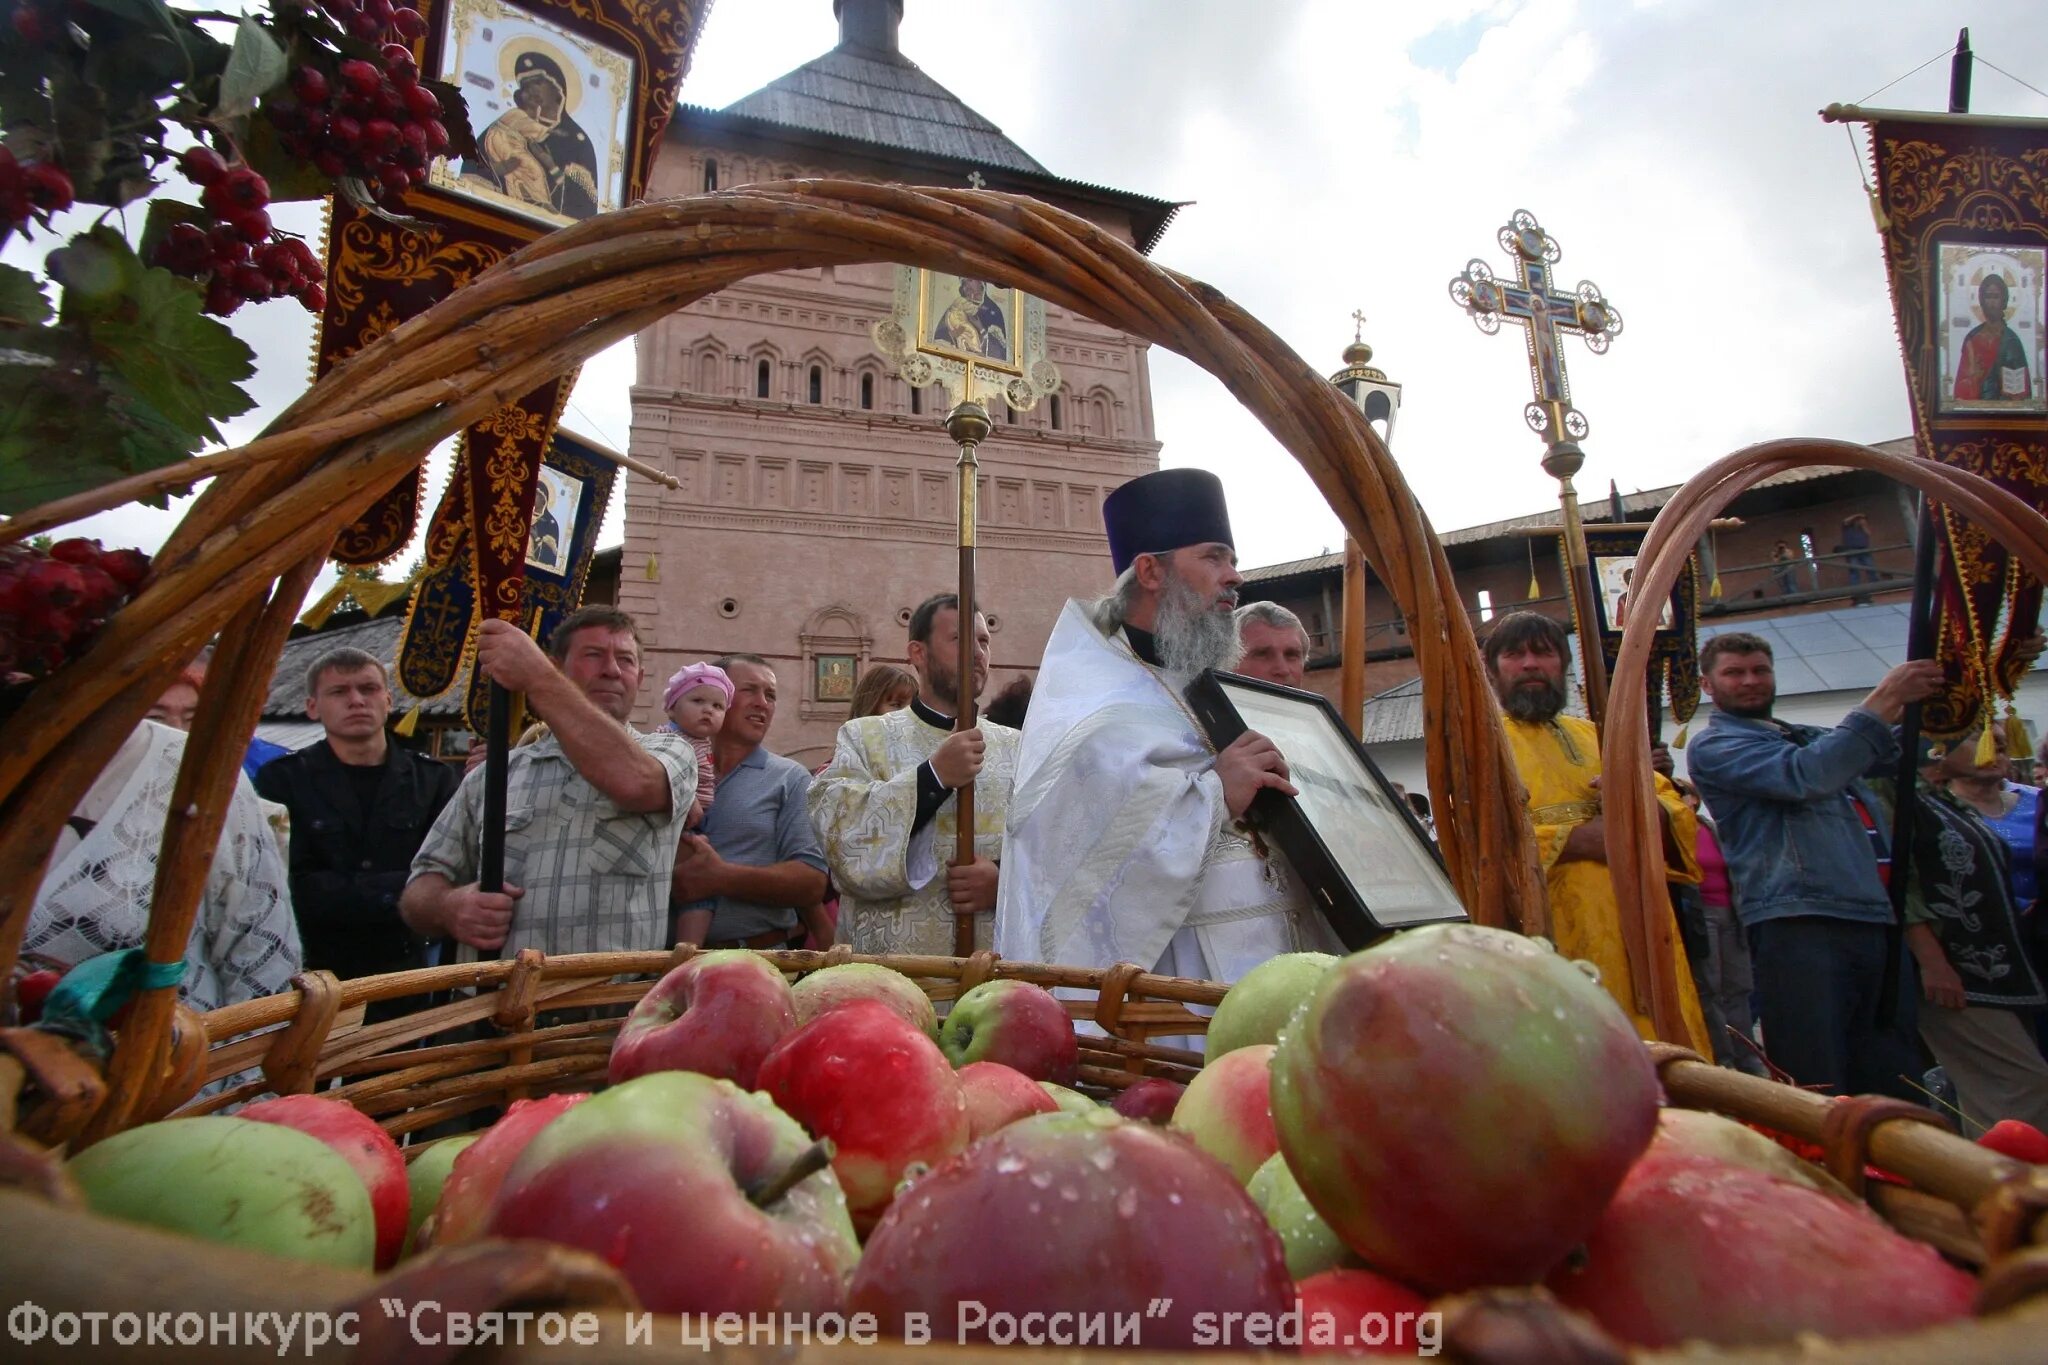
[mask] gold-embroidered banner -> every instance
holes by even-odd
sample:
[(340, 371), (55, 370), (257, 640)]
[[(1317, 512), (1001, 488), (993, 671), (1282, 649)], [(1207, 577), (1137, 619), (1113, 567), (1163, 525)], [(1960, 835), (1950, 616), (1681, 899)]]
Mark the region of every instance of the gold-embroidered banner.
[[(522, 246), (556, 228), (629, 205), (641, 197), (693, 45), (702, 8), (695, 0), (420, 0), (428, 30), (414, 46), (420, 70), (462, 91), (475, 148), (434, 157), (427, 181), (404, 198), (409, 226), (337, 199), (332, 205), (328, 241), (329, 292), (315, 358), (316, 377), (369, 342), (428, 308)], [(541, 387), (469, 428), (459, 439), (456, 473), (428, 529), (423, 572), (398, 659), (401, 681), (418, 698), (439, 695), (455, 682), (481, 612), (525, 622), (529, 534), (543, 460), (574, 375)], [(422, 478), (409, 475), (337, 538), (332, 557), (345, 565), (378, 565), (403, 551), (417, 528)], [(428, 592), (454, 574), (465, 581), (466, 593)]]
[[(1879, 220), (1921, 454), (1990, 477), (2036, 506), (2048, 511), (2048, 372), (2043, 366), (2048, 336), (2048, 127), (2019, 123), (1883, 120), (1871, 124)], [(1937, 506), (1941, 554), (1936, 595), (1940, 656), (1949, 669), (1949, 684), (1923, 711), (1928, 734), (1951, 739), (1990, 725), (1988, 703), (2010, 697), (2024, 670), (2013, 657), (2015, 645), (2037, 629), (2043, 589), (2007, 551), (1966, 519)]]

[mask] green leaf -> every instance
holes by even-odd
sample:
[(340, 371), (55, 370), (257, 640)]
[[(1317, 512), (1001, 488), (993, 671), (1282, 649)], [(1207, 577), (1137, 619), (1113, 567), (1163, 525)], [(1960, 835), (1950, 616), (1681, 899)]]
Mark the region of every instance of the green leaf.
[(333, 181), (308, 162), (284, 151), (273, 126), (267, 117), (259, 113), (250, 116), (235, 139), (246, 163), (265, 178), (271, 202), (322, 199), (333, 192)]
[(51, 252), (45, 262), (51, 277), (64, 287), (59, 316), (65, 324), (84, 326), (123, 307), (143, 266), (119, 232), (104, 224), (72, 239), (64, 248)]
[[(9, 358), (0, 364), (0, 514), (12, 516), (53, 499), (105, 484), (130, 471), (122, 462), (136, 453), (128, 447), (129, 432), (92, 374), (90, 362), (75, 338), (54, 327), (0, 330), (0, 350)], [(182, 455), (172, 454), (140, 467), (156, 467)]]
[(94, 44), (85, 57), (83, 68), (85, 79), (104, 88), (118, 89), (132, 95), (160, 95), (188, 78), (191, 68), (186, 51), (170, 33), (162, 31), (133, 32), (113, 42)]
[(12, 266), (0, 265), (0, 326), (41, 325), (50, 319), (52, 312), (39, 280), (27, 271)]
[[(236, 415), (253, 407), (253, 400), (238, 384), (254, 374), (254, 353), (222, 323), (201, 313), (202, 296), (192, 284), (158, 268), (143, 271), (132, 292), (133, 309), (119, 318), (96, 323), (91, 330), (92, 347), (99, 360), (132, 388), (134, 397), (178, 430), (208, 441), (220, 439), (213, 420)], [(132, 414), (140, 424), (148, 425), (147, 415), (137, 405)]]
[(239, 117), (253, 110), (258, 99), (284, 80), (288, 68), (285, 52), (260, 23), (245, 17), (238, 23), (234, 43), (221, 77), (215, 116), (219, 118)]
[(211, 225), (211, 215), (197, 206), (163, 196), (159, 196), (150, 200), (138, 251), (139, 258), (146, 262), (153, 259), (158, 248), (174, 224), (189, 223), (203, 227)]

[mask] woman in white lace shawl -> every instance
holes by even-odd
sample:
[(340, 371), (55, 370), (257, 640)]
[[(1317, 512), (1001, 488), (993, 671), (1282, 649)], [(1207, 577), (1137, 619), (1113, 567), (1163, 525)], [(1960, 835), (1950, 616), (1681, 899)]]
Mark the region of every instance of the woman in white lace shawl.
[[(71, 966), (96, 955), (142, 945), (172, 789), (188, 736), (183, 732), (147, 720), (132, 733), (78, 806), (52, 857), (29, 921), (23, 950)], [(239, 772), (186, 955), (186, 972), (180, 994), (190, 1007), (201, 1012), (284, 990), (301, 967), (302, 957), (283, 861), (249, 780)]]

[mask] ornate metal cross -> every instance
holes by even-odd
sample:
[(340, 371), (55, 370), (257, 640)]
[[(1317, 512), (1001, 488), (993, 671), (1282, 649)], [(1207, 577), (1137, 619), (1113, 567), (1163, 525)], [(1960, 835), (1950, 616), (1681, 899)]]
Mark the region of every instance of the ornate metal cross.
[(1367, 318), (1362, 310), (1355, 310), (1350, 316), (1354, 322), (1354, 343), (1362, 342), (1362, 329)]
[(978, 190), (985, 187), (986, 183), (985, 179), (978, 170), (973, 170), (967, 177), (970, 186)]
[(1534, 398), (1524, 409), (1525, 422), (1548, 444), (1542, 467), (1559, 482), (1567, 583), (1580, 642), (1586, 700), (1592, 720), (1600, 724), (1606, 710), (1607, 679), (1595, 603), (1597, 588), (1590, 565), (1573, 477), (1583, 465), (1584, 455), (1578, 443), (1589, 432), (1589, 423), (1571, 404), (1564, 363), (1559, 350), (1559, 332), (1578, 332), (1595, 353), (1603, 353), (1622, 328), (1622, 317), (1592, 282), (1583, 280), (1572, 294), (1555, 288), (1551, 269), (1562, 252), (1529, 211), (1518, 210), (1496, 236), (1501, 246), (1516, 258), (1517, 281), (1498, 280), (1484, 261), (1474, 258), (1448, 286), (1452, 298), (1489, 336), (1499, 331), (1503, 318), (1525, 327)]
[(1579, 332), (1594, 353), (1604, 353), (1623, 327), (1622, 316), (1591, 281), (1581, 281), (1573, 293), (1562, 292), (1553, 282), (1552, 269), (1562, 251), (1529, 211), (1517, 211), (1496, 237), (1502, 247), (1516, 258), (1517, 282), (1497, 279), (1484, 261), (1474, 258), (1449, 286), (1451, 296), (1489, 336), (1499, 331), (1503, 318), (1525, 327), (1534, 398), (1523, 410), (1528, 425), (1554, 447), (1583, 439), (1590, 429), (1587, 420), (1571, 405), (1567, 375), (1559, 347), (1559, 332)]

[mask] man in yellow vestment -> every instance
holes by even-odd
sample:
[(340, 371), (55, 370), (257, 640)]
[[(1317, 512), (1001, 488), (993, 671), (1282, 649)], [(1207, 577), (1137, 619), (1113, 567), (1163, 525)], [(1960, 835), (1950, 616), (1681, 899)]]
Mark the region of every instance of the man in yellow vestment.
[[(916, 607), (909, 623), (908, 658), (919, 679), (920, 691), (907, 709), (848, 721), (840, 730), (833, 763), (810, 784), (808, 810), (842, 899), (841, 934), (860, 953), (953, 955), (955, 913), (976, 914), (976, 948), (990, 947), (998, 884), (998, 861), (1018, 749), (1018, 731), (985, 721), (973, 729), (955, 732), (952, 712), (957, 708), (960, 615), (954, 594), (939, 594)], [(958, 835), (958, 788), (975, 783), (975, 863), (954, 864)], [(985, 616), (972, 612), (976, 695), (987, 683), (990, 636)]]
[[(1605, 859), (1599, 735), (1591, 722), (1563, 714), (1568, 643), (1561, 624), (1535, 612), (1514, 612), (1498, 619), (1484, 646), (1488, 670), (1504, 713), (1505, 730), (1529, 799), (1540, 861), (1546, 870), (1552, 933), (1560, 952), (1596, 966), (1602, 984), (1628, 1013), (1645, 1039), (1656, 1036), (1651, 1018), (1635, 1008), (1633, 985), (1614, 888)], [(1697, 885), (1696, 818), (1667, 779), (1658, 774), (1654, 780), (1665, 823), (1665, 853), (1670, 881)], [(1692, 1046), (1706, 1057), (1714, 1055), (1675, 923), (1670, 938), (1682, 1010)]]

